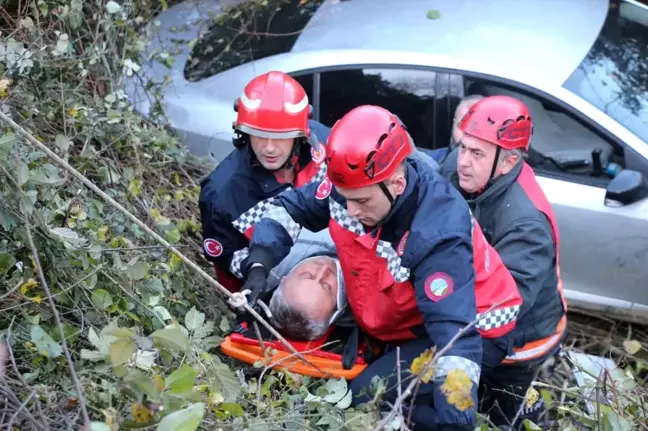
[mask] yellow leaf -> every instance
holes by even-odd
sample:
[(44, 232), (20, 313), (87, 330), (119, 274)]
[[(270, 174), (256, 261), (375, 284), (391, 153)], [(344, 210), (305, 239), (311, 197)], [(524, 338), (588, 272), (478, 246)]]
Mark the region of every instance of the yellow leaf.
[(78, 110), (75, 108), (71, 108), (70, 110), (69, 108), (68, 115), (69, 115), (74, 118), (76, 118), (78, 115)]
[(135, 422), (138, 423), (147, 423), (151, 421), (152, 415), (149, 409), (140, 403), (133, 403), (131, 407), (131, 413)]
[(39, 285), (39, 284), (35, 279), (31, 278), (24, 283), (20, 286), (20, 290), (21, 294), (25, 295), (33, 288)]
[(540, 396), (539, 392), (535, 389), (533, 387), (529, 387), (526, 393), (525, 397), (525, 401), (526, 407), (530, 409), (539, 400)]
[(173, 180), (176, 185), (180, 186), (181, 184), (179, 174), (176, 172), (174, 172), (173, 175)]
[(29, 299), (37, 304), (39, 304), (41, 303), (41, 299), (40, 295), (37, 295), (37, 296), (29, 298)]
[(449, 372), (441, 388), (442, 391), (445, 395), (448, 402), (456, 407), (459, 411), (464, 411), (474, 406), (474, 402), (472, 398), (472, 382), (466, 372), (460, 369), (455, 369)]
[(109, 227), (106, 225), (103, 226), (97, 230), (97, 239), (102, 242), (105, 242), (107, 239), (107, 234)]
[(176, 271), (180, 269), (182, 266), (183, 261), (178, 257), (174, 254), (172, 254), (172, 255), (169, 262), (169, 266), (172, 271)]
[(632, 355), (636, 354), (640, 349), (641, 351), (642, 345), (636, 340), (625, 340), (623, 343), (624, 348), (626, 352)]
[(433, 360), (436, 347), (431, 348), (426, 350), (418, 357), (413, 360), (410, 369), (415, 375), (419, 376), (424, 383), (428, 383), (434, 375), (434, 370), (435, 366), (431, 365), (426, 369), (426, 366)]
[(174, 192), (174, 199), (177, 201), (182, 201), (182, 200), (184, 197), (184, 193), (182, 190), (178, 190)]
[(137, 179), (136, 179), (129, 181), (129, 189), (133, 195), (138, 196), (140, 195), (141, 189), (141, 180)]

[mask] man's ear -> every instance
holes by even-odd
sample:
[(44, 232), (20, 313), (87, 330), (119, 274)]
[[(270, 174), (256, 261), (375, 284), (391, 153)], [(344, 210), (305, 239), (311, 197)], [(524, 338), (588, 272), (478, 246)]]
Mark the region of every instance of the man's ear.
[(392, 191), (396, 196), (401, 195), (405, 190), (407, 183), (404, 173), (399, 171), (391, 179), (390, 183)]
[(508, 173), (515, 167), (519, 160), (519, 156), (514, 154), (507, 157), (503, 160), (503, 163), (501, 169), (501, 173), (502, 175), (506, 175)]

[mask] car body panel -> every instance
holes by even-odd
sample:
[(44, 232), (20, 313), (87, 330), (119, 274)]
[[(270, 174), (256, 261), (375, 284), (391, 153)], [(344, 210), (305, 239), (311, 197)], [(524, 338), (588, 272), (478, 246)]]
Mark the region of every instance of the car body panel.
[[(524, 76), (528, 74), (538, 75), (549, 84), (561, 85), (569, 76), (585, 56), (594, 42), (606, 17), (608, 6), (608, 0), (517, 1), (513, 0), (408, 0), (406, 7), (403, 0), (366, 0), (336, 1), (328, 0), (320, 7), (294, 45), (292, 52), (308, 50), (355, 49), (406, 51), (472, 59), (493, 69), (508, 70), (509, 74)], [(441, 18), (432, 20), (426, 17), (429, 10), (437, 10)]]
[[(253, 61), (196, 82), (184, 79), (184, 66), (189, 54), (188, 48), (179, 49), (170, 69), (144, 64), (140, 75), (160, 82), (167, 74), (172, 82), (163, 92), (164, 109), (171, 125), (193, 153), (199, 156), (209, 155), (215, 164), (232, 151), (233, 102), (250, 79), (270, 70), (279, 70), (296, 75), (349, 68), (431, 69), (511, 85), (550, 100), (580, 118), (610, 141), (626, 147), (627, 168), (642, 170), (648, 177), (648, 144), (600, 110), (564, 87), (563, 83), (577, 67), (590, 49), (606, 16), (608, 2), (603, 0), (555, 0), (539, 2), (522, 2), (502, 0), (407, 1), (408, 7), (402, 7), (403, 0), (355, 0), (338, 2), (327, 0), (313, 17), (290, 52)], [(643, 264), (648, 256), (648, 199), (616, 209), (605, 205), (605, 187), (568, 181), (538, 173), (538, 179), (555, 211), (561, 235), (561, 266), (569, 305), (607, 313), (616, 317), (648, 323), (648, 265)], [(211, 12), (217, 12), (222, 5), (241, 1), (191, 0), (172, 7), (160, 16), (160, 34), (146, 49), (147, 56), (158, 50), (173, 52), (173, 39), (193, 40), (208, 26)], [(142, 80), (126, 77), (126, 91), (139, 112), (148, 115), (151, 103), (142, 98)], [(438, 9), (442, 17), (434, 21), (425, 17), (428, 9)], [(359, 15), (372, 26), (364, 28), (356, 20)], [(397, 34), (392, 30), (394, 21), (402, 25)], [(180, 32), (172, 27), (187, 24)]]

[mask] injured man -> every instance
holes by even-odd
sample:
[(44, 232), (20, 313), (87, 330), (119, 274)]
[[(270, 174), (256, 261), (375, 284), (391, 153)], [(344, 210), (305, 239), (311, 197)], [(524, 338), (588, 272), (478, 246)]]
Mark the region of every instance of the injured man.
[(347, 302), (344, 281), (337, 257), (336, 248), (327, 229), (315, 233), (304, 229), (287, 257), (270, 272), (267, 281), (266, 292), (274, 291), (268, 305), (272, 315), (271, 322), (275, 328), (289, 339), (297, 341), (319, 339), (326, 333), (331, 325), (350, 327), (356, 325)]

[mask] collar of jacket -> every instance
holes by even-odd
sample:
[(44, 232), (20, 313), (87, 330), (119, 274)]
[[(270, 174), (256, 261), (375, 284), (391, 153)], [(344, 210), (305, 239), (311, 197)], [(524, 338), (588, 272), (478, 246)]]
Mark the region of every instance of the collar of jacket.
[(384, 219), (379, 223), (375, 227), (372, 231), (372, 236), (375, 236), (379, 229), (389, 224), (392, 220), (396, 220), (400, 224), (404, 224), (404, 219), (398, 215), (403, 214), (403, 217), (412, 216), (414, 213), (417, 200), (417, 196), (416, 192), (419, 179), (417, 171), (417, 166), (419, 162), (415, 160), (408, 159), (406, 167), (406, 179), (407, 183), (405, 191), (401, 194), (393, 207)]
[[(249, 144), (240, 150), (244, 152), (243, 162), (250, 166), (252, 176), (259, 185), (260, 185), (264, 192), (269, 193), (284, 189), (287, 184), (278, 182), (273, 173), (264, 168), (260, 163), (251, 148)], [(297, 175), (301, 169), (309, 164), (312, 159), (311, 151), (310, 150), (311, 146), (304, 140), (301, 146), (297, 162), (295, 165), (295, 175)]]

